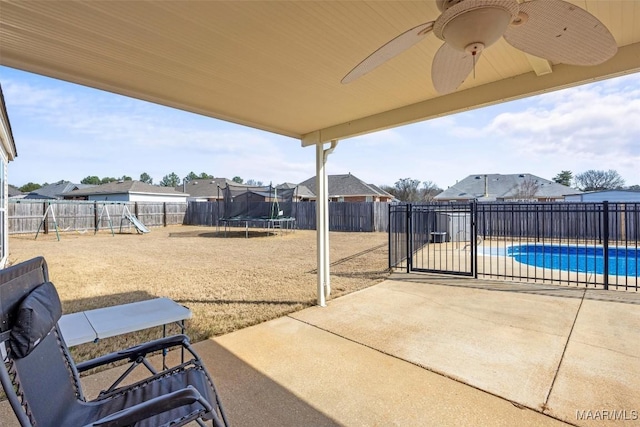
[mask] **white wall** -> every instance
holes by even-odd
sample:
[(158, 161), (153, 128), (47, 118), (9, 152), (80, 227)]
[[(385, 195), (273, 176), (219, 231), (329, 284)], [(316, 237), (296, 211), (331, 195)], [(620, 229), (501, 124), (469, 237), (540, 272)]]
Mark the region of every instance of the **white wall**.
[(147, 194), (136, 194), (122, 193), (120, 194), (98, 195), (93, 195), (89, 196), (89, 200), (94, 201), (102, 201), (125, 202), (131, 201), (132, 202), (155, 202), (160, 203), (164, 202), (171, 203), (186, 203), (187, 199), (187, 195), (181, 196), (176, 196), (157, 194), (159, 195)]
[(88, 200), (95, 201), (111, 201), (124, 202), (129, 201), (129, 195), (127, 194), (111, 194), (107, 195), (90, 195), (88, 196)]

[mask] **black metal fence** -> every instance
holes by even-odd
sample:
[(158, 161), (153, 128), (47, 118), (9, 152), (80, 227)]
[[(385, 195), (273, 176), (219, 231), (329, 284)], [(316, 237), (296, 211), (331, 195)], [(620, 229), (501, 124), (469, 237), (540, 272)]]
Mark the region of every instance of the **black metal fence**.
[(466, 275), (485, 278), (503, 278), (548, 283), (573, 284), (611, 289), (640, 290), (640, 203), (557, 203), (488, 203), (409, 205), (394, 206), (389, 213), (389, 264), (392, 268)]

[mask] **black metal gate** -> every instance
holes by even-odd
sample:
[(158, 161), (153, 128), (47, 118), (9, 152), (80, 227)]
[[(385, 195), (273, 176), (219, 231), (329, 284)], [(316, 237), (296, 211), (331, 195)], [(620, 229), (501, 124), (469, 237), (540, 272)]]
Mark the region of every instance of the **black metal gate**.
[(395, 205), (389, 209), (389, 267), (417, 271), (452, 274), (495, 279), (522, 280), (544, 283), (580, 285), (608, 289), (640, 291), (640, 203), (610, 203), (605, 201), (596, 203), (519, 202), (487, 202), (479, 203)]
[(406, 268), (407, 272), (414, 271), (432, 272), (470, 276), (474, 276), (476, 271), (475, 264), (476, 260), (475, 251), (476, 232), (474, 224), (474, 204), (438, 205), (409, 205), (393, 205), (389, 211), (389, 266), (395, 268)]

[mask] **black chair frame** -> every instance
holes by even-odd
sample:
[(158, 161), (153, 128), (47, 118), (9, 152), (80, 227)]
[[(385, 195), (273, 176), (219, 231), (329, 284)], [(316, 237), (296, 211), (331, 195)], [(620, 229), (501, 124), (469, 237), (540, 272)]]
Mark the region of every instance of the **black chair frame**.
[[(49, 281), (48, 270), (44, 258), (38, 257), (0, 271), (0, 357), (0, 382), (21, 427), (42, 426), (148, 427), (167, 426), (181, 426), (194, 421), (201, 426), (225, 427), (229, 424), (217, 391), (209, 374), (185, 335), (168, 336), (75, 365), (57, 325), (61, 312), (60, 301), (54, 287)], [(98, 367), (107, 366), (117, 362), (130, 364), (119, 377), (93, 400), (85, 399), (79, 373)], [(189, 356), (169, 368), (163, 359), (161, 368), (155, 368), (150, 356), (180, 348)], [(140, 365), (149, 370), (145, 377), (131, 375)]]

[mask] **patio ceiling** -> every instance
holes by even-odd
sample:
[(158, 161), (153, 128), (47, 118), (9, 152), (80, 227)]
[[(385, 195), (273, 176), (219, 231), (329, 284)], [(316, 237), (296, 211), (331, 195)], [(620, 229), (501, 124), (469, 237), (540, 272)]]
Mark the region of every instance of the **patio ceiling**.
[(591, 68), (552, 64), (524, 54), (501, 40), (484, 52), (474, 74), (455, 93), (443, 96), (436, 94), (430, 79), (430, 64), (441, 43), (433, 34), (403, 54), (349, 85), (340, 84), (341, 78), (364, 57), (395, 36), (412, 27), (434, 19), (440, 14), (434, 1), (256, 1), (152, 1), (16, 1), (0, 3), (0, 64), (89, 86), (297, 138), (308, 145), (356, 135), (640, 70), (640, 1), (634, 0), (570, 1), (596, 16), (610, 29), (619, 47), (617, 55), (603, 64)]

